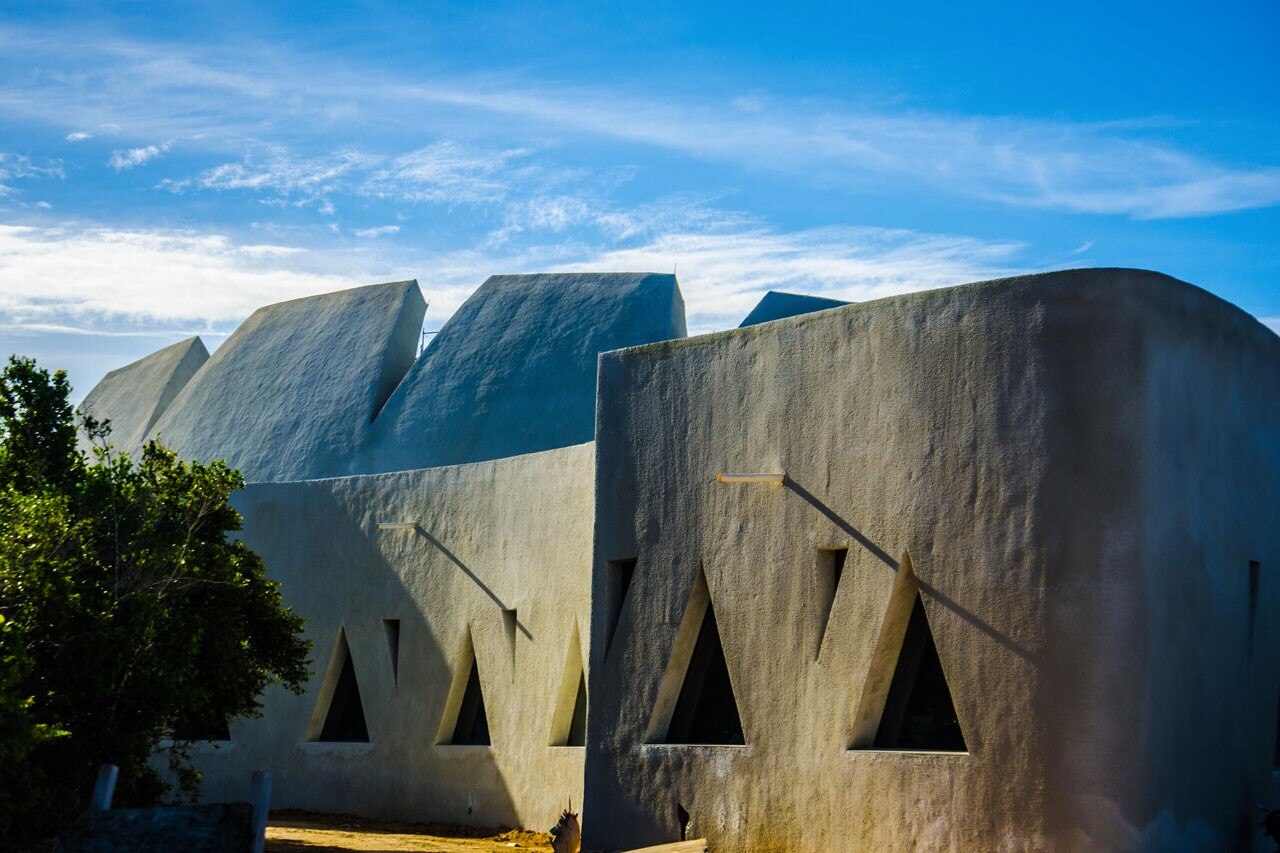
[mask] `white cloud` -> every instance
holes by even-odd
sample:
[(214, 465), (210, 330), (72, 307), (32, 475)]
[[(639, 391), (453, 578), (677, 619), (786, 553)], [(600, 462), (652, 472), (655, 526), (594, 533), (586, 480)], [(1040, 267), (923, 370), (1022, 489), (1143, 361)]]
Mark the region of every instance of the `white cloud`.
[(526, 148), (490, 150), (475, 146), (465, 147), (452, 140), (442, 140), (436, 143), (396, 157), (372, 175), (359, 189), (363, 194), (404, 198), (411, 201), (458, 203), (475, 203), (499, 200), (507, 194), (511, 176), (506, 175), (514, 161), (527, 157), (532, 152)]
[(340, 151), (329, 157), (295, 158), (282, 148), (278, 148), (265, 158), (249, 157), (241, 162), (226, 163), (205, 171), (192, 181), (161, 183), (178, 192), (193, 188), (213, 190), (248, 190), (271, 191), (282, 195), (299, 194), (309, 197), (316, 197), (332, 190), (338, 181), (354, 171), (368, 168), (378, 159), (353, 150)]
[(87, 140), (93, 138), (93, 134), (81, 131), (70, 132), (65, 138), (69, 142), (78, 142)]
[(431, 84), (403, 87), (402, 97), (424, 103), (445, 102), (535, 120), (544, 124), (678, 151), (700, 158), (734, 163), (755, 170), (789, 174), (808, 182), (848, 189), (899, 190), (903, 179), (950, 194), (1016, 206), (1156, 218), (1199, 216), (1280, 204), (1280, 166), (1232, 168), (1186, 154), (1157, 136), (1167, 123), (1072, 123), (1005, 117), (965, 117), (923, 112), (874, 112), (846, 104), (752, 99), (752, 110), (724, 109), (719, 100), (630, 97), (592, 90), (532, 92), (518, 89), (480, 89), (445, 91)]
[[(204, 171), (193, 179), (161, 181), (159, 185), (176, 193), (204, 190), (224, 191), (243, 190), (312, 202), (339, 193), (417, 203), (474, 204), (502, 201), (520, 182), (544, 183), (555, 176), (516, 162), (530, 154), (530, 149), (498, 149), (481, 146), (466, 146), (448, 139), (399, 155), (380, 155), (351, 149), (338, 151), (326, 156), (298, 157), (282, 147), (274, 147), (266, 156), (251, 155), (238, 162), (225, 163)], [(334, 212), (331, 203), (318, 208), (329, 215)]]
[(1012, 243), (989, 243), (969, 238), (886, 229), (842, 227), (782, 232), (758, 226), (721, 231), (665, 233), (638, 246), (606, 250), (567, 267), (571, 269), (676, 271), (685, 299), (691, 332), (704, 332), (736, 325), (768, 290), (781, 290), (858, 301), (998, 277), (1026, 270), (1016, 262), (1022, 246)]
[(0, 225), (0, 317), (12, 325), (43, 324), (95, 325), (113, 329), (130, 322), (159, 323), (185, 322), (216, 323), (237, 320), (263, 304), (307, 294), (353, 286), (361, 279), (339, 275), (335, 257), (324, 261), (333, 268), (323, 272), (310, 267), (292, 247), (242, 245), (223, 234), (170, 230), (132, 230), (73, 225), (54, 227)]
[(375, 238), (380, 236), (397, 234), (400, 230), (400, 226), (394, 225), (374, 227), (363, 229), (356, 229), (354, 232), (356, 236), (363, 238)]
[[(591, 140), (647, 146), (848, 192), (929, 191), (993, 204), (1147, 218), (1202, 216), (1280, 204), (1280, 162), (1230, 163), (1179, 146), (1180, 123), (1167, 120), (1094, 123), (1015, 116), (968, 116), (856, 103), (782, 97), (765, 91), (660, 93), (613, 87), (567, 87), (516, 75), (456, 78), (340, 64), (330, 56), (284, 51), (279, 45), (214, 48), (94, 39), (64, 39), (42, 31), (8, 29), (5, 50), (39, 71), (0, 91), (0, 114), (100, 128), (110, 123), (162, 138), (203, 135), (203, 144), (215, 150), (244, 150), (247, 141), (271, 136), (321, 138), (336, 126), (357, 121), (394, 144), (420, 133), (446, 137), (461, 124), (485, 139)], [(495, 171), (510, 171), (527, 152), (496, 145), (487, 157), (431, 146), (388, 158), (364, 186), (369, 194), (417, 193), (422, 200), (467, 202), (503, 196), (506, 180), (494, 180)], [(329, 181), (327, 161), (294, 176), (270, 163), (237, 163), (201, 178), (209, 187), (301, 186)], [(67, 75), (39, 70), (75, 68), (74, 86)]]
[(15, 194), (19, 191), (5, 182), (20, 179), (65, 178), (65, 171), (61, 160), (52, 160), (37, 162), (24, 155), (0, 151), (0, 197)]
[(160, 146), (152, 145), (130, 149), (113, 151), (107, 164), (118, 172), (131, 169), (143, 165), (160, 156), (168, 150), (169, 146), (168, 143)]
[[(33, 330), (61, 327), (114, 333), (147, 332), (175, 325), (225, 332), (258, 307), (281, 300), (375, 282), (419, 277), (431, 304), (430, 320), (438, 323), (451, 314), (490, 273), (553, 270), (609, 270), (670, 271), (676, 264), (694, 332), (734, 326), (768, 289), (781, 289), (857, 300), (972, 281), (1018, 271), (1019, 246), (1009, 243), (988, 243), (968, 238), (869, 228), (830, 228), (782, 232), (726, 214), (706, 229), (697, 224), (714, 221), (714, 213), (694, 210), (685, 216), (682, 230), (657, 230), (624, 246), (608, 240), (596, 245), (562, 240), (496, 249), (481, 247), (431, 254), (389, 247), (383, 255), (357, 249), (313, 248), (275, 243), (242, 243), (225, 234), (178, 230), (131, 230), (72, 224), (53, 227), (0, 225), (0, 326)], [(657, 210), (638, 227), (649, 229), (680, 220), (677, 213)]]

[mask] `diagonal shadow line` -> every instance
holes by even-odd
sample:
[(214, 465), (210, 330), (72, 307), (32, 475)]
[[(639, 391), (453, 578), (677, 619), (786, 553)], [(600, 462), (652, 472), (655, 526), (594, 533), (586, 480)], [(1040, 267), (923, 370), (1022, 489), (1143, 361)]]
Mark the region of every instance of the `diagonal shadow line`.
[(917, 576), (916, 581), (919, 588), (928, 593), (931, 599), (935, 600), (952, 611), (962, 619), (997, 642), (1030, 663), (1038, 663), (1038, 656), (1033, 652), (995, 629), (983, 621), (975, 614), (960, 605), (953, 599), (937, 590), (936, 588), (922, 580)]
[(899, 565), (898, 561), (892, 557), (810, 492), (788, 476), (784, 475), (784, 485), (801, 497), (848, 534), (856, 541), (887, 565), (896, 571)]
[[(415, 531), (424, 537), (460, 569), (493, 601), (504, 610), (509, 609), (505, 603), (467, 566), (449, 549), (435, 537), (419, 525), (415, 523), (414, 527)], [(532, 640), (533, 636), (524, 624), (517, 619), (516, 623), (518, 628), (528, 639)]]
[[(1036, 654), (1017, 642), (1002, 634), (951, 598), (917, 577), (917, 585), (929, 594), (931, 598), (951, 610), (962, 619), (1003, 646), (1029, 662), (1035, 663), (1039, 660)], [(899, 561), (893, 558), (814, 495), (789, 477), (784, 475), (784, 484), (810, 504), (888, 566), (896, 572), (899, 568)]]

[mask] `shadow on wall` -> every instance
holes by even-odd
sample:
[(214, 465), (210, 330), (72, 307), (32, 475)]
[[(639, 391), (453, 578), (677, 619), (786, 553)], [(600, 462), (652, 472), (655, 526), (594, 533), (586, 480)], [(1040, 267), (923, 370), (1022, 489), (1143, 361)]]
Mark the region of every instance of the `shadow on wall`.
[[(952, 611), (962, 619), (1003, 646), (1031, 663), (1038, 663), (1037, 655), (1019, 643), (997, 630), (970, 611), (926, 581), (917, 579), (920, 588), (929, 595), (931, 601), (935, 601)], [(898, 571), (899, 562), (816, 496), (789, 476), (784, 476), (784, 485), (807, 502), (894, 571)]]
[[(414, 524), (413, 531), (427, 540), (451, 562), (471, 579), (473, 583), (505, 613), (515, 612), (461, 560), (438, 539), (419, 525)], [(524, 623), (520, 622), (517, 618), (513, 618), (512, 623), (527, 639), (532, 640), (533, 636)]]
[[(313, 643), (313, 676), (301, 697), (272, 689), (261, 719), (237, 721), (232, 731), (234, 749), (205, 757), (206, 797), (216, 792), (224, 779), (239, 780), (246, 766), (271, 766), (274, 776), (274, 803), (277, 807), (494, 825), (519, 825), (518, 813), (507, 784), (491, 750), (437, 744), (435, 734), (449, 702), (457, 649), (440, 647), (454, 639), (448, 630), (429, 624), (407, 583), (436, 584), (427, 575), (448, 570), (464, 572), (499, 608), (503, 603), (453, 552), (426, 531), (419, 531), (444, 556), (436, 566), (422, 566), (420, 536), (379, 532), (367, 519), (368, 505), (379, 499), (348, 480), (251, 486), (235, 502), (246, 519), (243, 540), (262, 556), (274, 579), (281, 581), (286, 603), (307, 618), (307, 634)], [(497, 679), (485, 678), (485, 689), (499, 686)]]

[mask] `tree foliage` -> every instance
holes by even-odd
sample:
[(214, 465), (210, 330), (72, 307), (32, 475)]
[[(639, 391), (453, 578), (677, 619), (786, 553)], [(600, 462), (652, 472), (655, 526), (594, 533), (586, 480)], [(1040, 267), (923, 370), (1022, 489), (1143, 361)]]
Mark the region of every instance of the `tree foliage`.
[(50, 374), (28, 359), (11, 358), (0, 376), (0, 677), (0, 832), (12, 827), (47, 831), (82, 810), (99, 764), (107, 761), (121, 766), (116, 801), (143, 804), (163, 796), (167, 787), (153, 766), (166, 758), (183, 792), (194, 792), (198, 777), (190, 767), (189, 746), (202, 733), (219, 731), (232, 717), (257, 715), (261, 691), (276, 681), (297, 692), (308, 675), (302, 619), (283, 605), (278, 584), (266, 578), (261, 558), (230, 534), (240, 529), (241, 517), (227, 501), (244, 479), (222, 462), (188, 463), (154, 442), (135, 459), (106, 449), (109, 425), (86, 417), (81, 424), (97, 446), (90, 459), (79, 453), (65, 373)]

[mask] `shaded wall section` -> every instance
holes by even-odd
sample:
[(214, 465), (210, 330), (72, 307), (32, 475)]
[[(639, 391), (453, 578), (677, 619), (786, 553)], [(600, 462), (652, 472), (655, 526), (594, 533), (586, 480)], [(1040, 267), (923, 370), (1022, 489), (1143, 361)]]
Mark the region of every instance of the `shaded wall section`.
[[(610, 353), (601, 358), (585, 823), (587, 846), (607, 849), (706, 836), (714, 849), (768, 851), (883, 849), (1242, 849), (1256, 841), (1253, 800), (1272, 800), (1279, 679), (1274, 562), (1280, 559), (1280, 531), (1273, 518), (1280, 475), (1280, 339), (1233, 306), (1167, 276), (1132, 270), (1087, 270), (1003, 280), (864, 303), (713, 335)], [(701, 614), (713, 612), (743, 743), (672, 743), (661, 715), (682, 700), (682, 680), (694, 670)], [(925, 627), (956, 730), (933, 747), (883, 748), (903, 647)], [(781, 485), (716, 483), (718, 472), (786, 472)]]
[(149, 433), (185, 458), (203, 460), (224, 459), (252, 482), (304, 479), (346, 473), (372, 418), (413, 361), (426, 305), (415, 281), (370, 286), (289, 301), (261, 308), (249, 317), (194, 376)]
[[(164, 348), (128, 365), (109, 372), (88, 394), (79, 409), (100, 420), (110, 420), (111, 432), (108, 442), (118, 450), (133, 453), (141, 447), (152, 427), (190, 380), (210, 357), (200, 337), (193, 337)], [(79, 442), (82, 451), (88, 452), (92, 445), (82, 433)]]
[(634, 273), (567, 273), (490, 277), (440, 330), (378, 415), (369, 441), (362, 450), (351, 472), (403, 470), (498, 458), (590, 441), (594, 435), (597, 356), (603, 351), (685, 336), (684, 304), (673, 275)]
[[(581, 804), (583, 746), (559, 746), (558, 720), (572, 719), (589, 613), (594, 448), (585, 445), (471, 465), (307, 482), (251, 485), (235, 499), (245, 518), (244, 541), (263, 557), (270, 576), (281, 582), (285, 602), (306, 618), (306, 634), (313, 642), (313, 677), (300, 697), (279, 688), (267, 689), (262, 719), (232, 720), (230, 743), (200, 746), (197, 765), (205, 773), (202, 797), (212, 802), (239, 794), (253, 768), (273, 772), (272, 805), (418, 821), (435, 820), (483, 826), (517, 825), (546, 830), (569, 801)], [(456, 745), (454, 741), (473, 666), (484, 708), (486, 745)], [(351, 689), (341, 683), (348, 661), (353, 672), (368, 741), (355, 739), (326, 717), (341, 700), (350, 712)], [(380, 531), (379, 521), (408, 525)]]

